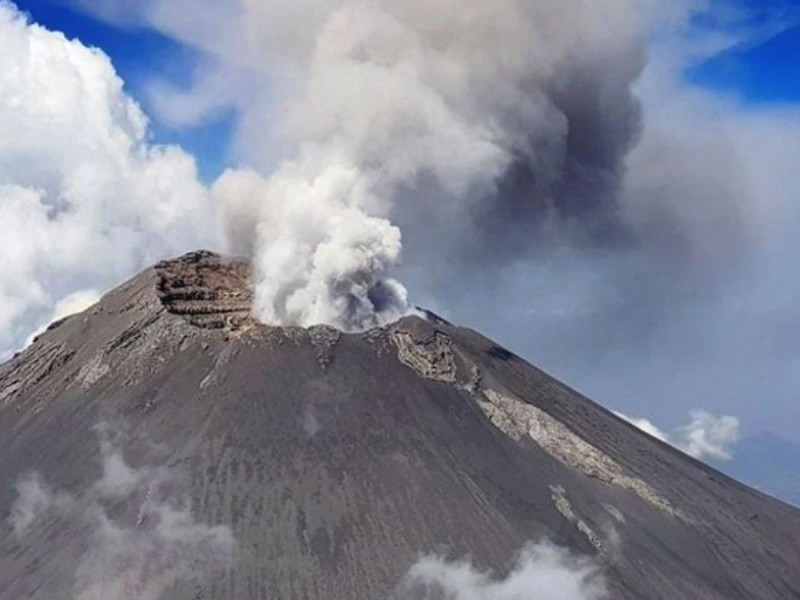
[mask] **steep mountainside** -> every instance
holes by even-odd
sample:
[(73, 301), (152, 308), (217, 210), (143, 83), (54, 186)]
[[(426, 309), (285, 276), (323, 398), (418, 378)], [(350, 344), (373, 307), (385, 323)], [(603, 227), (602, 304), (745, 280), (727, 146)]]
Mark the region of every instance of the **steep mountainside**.
[[(468, 555), (481, 567), (506, 571), (524, 544), (545, 538), (601, 564), (613, 599), (800, 599), (800, 512), (744, 486), (654, 440), (482, 336), (431, 317), (409, 317), (388, 328), (346, 335), (328, 328), (284, 329), (259, 325), (249, 317), (248, 265), (201, 252), (155, 266), (111, 293), (89, 311), (55, 324), (23, 353), (0, 369), (0, 519), (0, 573), (2, 599), (84, 600), (114, 577), (167, 578), (170, 599), (377, 599), (398, 596), (401, 582), (420, 554), (434, 552), (454, 559)], [(152, 545), (144, 535), (153, 519), (166, 521), (171, 528)], [(229, 559), (214, 561), (212, 550), (227, 551), (222, 530), (231, 532), (236, 545)], [(113, 552), (97, 552), (97, 543), (117, 539)], [(180, 532), (193, 535), (190, 545), (176, 544)], [(143, 565), (136, 562), (147, 551), (158, 559)], [(161, 594), (145, 587), (139, 598), (156, 598)], [(191, 511), (177, 499), (182, 493), (190, 501)], [(165, 473), (176, 474), (173, 491)], [(210, 549), (200, 557), (191, 548)]]
[(732, 460), (720, 465), (725, 472), (756, 488), (800, 507), (800, 444), (793, 443), (769, 433), (764, 433), (744, 440), (737, 444), (736, 452)]

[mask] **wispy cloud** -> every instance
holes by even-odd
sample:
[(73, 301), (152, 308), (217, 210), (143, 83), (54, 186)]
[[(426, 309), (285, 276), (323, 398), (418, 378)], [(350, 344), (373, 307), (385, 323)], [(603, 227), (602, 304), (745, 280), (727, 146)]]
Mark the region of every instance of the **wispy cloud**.
[[(80, 525), (86, 548), (74, 575), (73, 599), (81, 600), (159, 600), (178, 582), (203, 580), (233, 565), (235, 542), (229, 527), (206, 525), (196, 519), (179, 475), (163, 467), (143, 465), (131, 466), (123, 456), (124, 432), (114, 427), (103, 425), (98, 428), (102, 462), (102, 477), (81, 493), (70, 493), (53, 489), (39, 474), (30, 474), (17, 484), (18, 497), (13, 505), (9, 520), (20, 543), (26, 543), (45, 519)], [(129, 510), (118, 510), (122, 505)]]

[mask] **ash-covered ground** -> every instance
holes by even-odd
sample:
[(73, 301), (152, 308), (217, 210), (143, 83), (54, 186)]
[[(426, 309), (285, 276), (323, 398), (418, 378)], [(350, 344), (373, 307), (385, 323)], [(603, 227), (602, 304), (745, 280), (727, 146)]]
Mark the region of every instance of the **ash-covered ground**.
[(483, 585), (484, 597), (500, 597), (527, 572), (535, 582), (556, 572), (575, 585), (575, 598), (747, 600), (800, 597), (800, 512), (734, 481), (645, 434), (484, 337), (435, 318), (409, 317), (389, 326), (351, 335), (324, 326), (310, 329), (267, 327), (249, 317), (248, 264), (207, 253), (195, 253), (155, 266), (109, 294), (90, 310), (53, 325), (30, 348), (0, 368), (0, 593), (3, 599), (243, 599), (270, 598), (314, 600), (453, 597), (452, 562), (469, 556), (474, 570), (494, 570), (500, 583)]

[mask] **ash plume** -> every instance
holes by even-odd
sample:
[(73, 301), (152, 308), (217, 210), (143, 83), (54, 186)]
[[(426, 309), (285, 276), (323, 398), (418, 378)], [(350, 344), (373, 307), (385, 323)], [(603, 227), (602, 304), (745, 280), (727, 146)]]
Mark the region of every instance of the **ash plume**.
[[(630, 89), (644, 65), (639, 6), (635, 0), (539, 0), (396, 2), (320, 2), (297, 11), (307, 33), (288, 48), (272, 49), (274, 84), (281, 99), (273, 137), (287, 150), (268, 178), (246, 170), (229, 171), (215, 184), (215, 194), (225, 207), (228, 236), (233, 249), (250, 253), (256, 261), (257, 313), (266, 323), (302, 325), (329, 324), (348, 330), (364, 329), (396, 319), (410, 310), (405, 288), (391, 276), (402, 257), (401, 231), (410, 231), (415, 264), (471, 246), (474, 255), (482, 243), (492, 243), (491, 259), (501, 261), (532, 248), (537, 237), (550, 227), (589, 239), (602, 238), (615, 224), (615, 195), (620, 186), (624, 160), (639, 131), (640, 110)], [(240, 9), (253, 40), (268, 37), (280, 8), (275, 1)]]
[(198, 522), (192, 514), (190, 502), (183, 490), (179, 476), (163, 467), (145, 465), (132, 467), (123, 456), (123, 445), (126, 439), (123, 429), (105, 424), (97, 428), (102, 456), (102, 477), (80, 495), (53, 489), (37, 472), (29, 475), (16, 484), (18, 495), (8, 520), (21, 544), (51, 519), (75, 527), (81, 534), (85, 548), (75, 572), (72, 597), (76, 600), (159, 600), (178, 582), (199, 579), (232, 566), (235, 543), (231, 530), (225, 526), (212, 526)]

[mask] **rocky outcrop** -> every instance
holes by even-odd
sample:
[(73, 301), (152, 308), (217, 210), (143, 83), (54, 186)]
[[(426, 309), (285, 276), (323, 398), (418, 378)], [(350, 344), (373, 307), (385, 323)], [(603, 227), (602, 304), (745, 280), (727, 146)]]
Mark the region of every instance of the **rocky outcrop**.
[(536, 443), (544, 450), (564, 464), (602, 482), (633, 491), (642, 499), (671, 514), (676, 514), (674, 508), (649, 485), (641, 479), (630, 474), (615, 460), (574, 433), (564, 424), (558, 421), (539, 408), (520, 399), (488, 389), (483, 391), (483, 397), (479, 399), (479, 405), (494, 425), (516, 441), (528, 437)]
[(195, 252), (174, 260), (161, 262), (155, 266), (158, 277), (157, 289), (160, 300), (170, 313), (186, 317), (194, 326), (210, 329), (240, 330), (253, 324), (251, 313), (253, 297), (249, 282), (250, 268), (248, 262), (224, 258), (211, 252)]
[(396, 328), (392, 334), (392, 338), (397, 347), (399, 360), (427, 379), (449, 383), (455, 383), (457, 379), (457, 370), (455, 357), (452, 347), (452, 340), (445, 334), (439, 331), (432, 330), (422, 333)]

